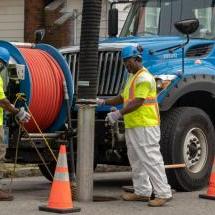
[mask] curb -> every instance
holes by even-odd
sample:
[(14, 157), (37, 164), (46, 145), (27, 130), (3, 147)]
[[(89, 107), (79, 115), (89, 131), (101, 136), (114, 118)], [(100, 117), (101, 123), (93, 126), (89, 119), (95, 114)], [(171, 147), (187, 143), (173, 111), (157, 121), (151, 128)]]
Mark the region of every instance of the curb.
[(24, 177), (37, 176), (41, 176), (41, 173), (37, 165), (33, 165), (31, 164), (27, 165), (23, 165), (17, 164), (16, 166), (15, 173), (13, 173), (14, 169), (14, 164), (10, 164), (6, 163), (5, 165), (4, 163), (0, 165), (0, 169), (1, 177), (6, 178), (17, 177)]
[[(37, 164), (24, 164), (26, 165), (17, 164), (16, 167), (14, 176), (13, 175), (14, 167), (14, 164), (12, 163), (0, 163), (0, 178), (11, 178), (12, 176), (14, 177), (29, 177), (38, 176), (42, 176), (42, 175)], [(131, 171), (131, 168), (127, 166), (121, 166), (98, 164), (96, 170), (94, 171), (98, 173), (113, 172), (122, 172)]]

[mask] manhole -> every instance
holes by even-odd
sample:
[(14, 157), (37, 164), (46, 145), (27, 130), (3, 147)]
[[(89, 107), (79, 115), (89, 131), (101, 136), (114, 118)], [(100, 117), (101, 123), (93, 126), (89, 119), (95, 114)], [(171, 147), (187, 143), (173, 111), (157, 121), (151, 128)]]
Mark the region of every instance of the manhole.
[(106, 196), (93, 196), (93, 201), (96, 202), (100, 202), (111, 201), (115, 201), (120, 200), (114, 197)]

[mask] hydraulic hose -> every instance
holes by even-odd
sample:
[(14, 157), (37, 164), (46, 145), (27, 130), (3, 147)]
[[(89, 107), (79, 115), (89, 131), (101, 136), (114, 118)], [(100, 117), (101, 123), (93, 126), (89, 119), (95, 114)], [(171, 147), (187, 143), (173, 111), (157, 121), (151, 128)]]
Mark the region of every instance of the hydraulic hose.
[[(31, 86), (30, 87), (31, 92), (31, 96), (29, 104), (29, 108), (35, 119), (39, 125), (42, 131), (44, 131), (51, 126), (57, 117), (61, 109), (63, 101), (64, 96), (63, 83), (64, 78), (63, 73), (60, 67), (56, 61), (51, 55), (44, 51), (39, 49), (23, 48), (19, 49), (24, 57), (29, 68)], [(32, 119), (31, 121), (24, 126), (30, 132), (38, 132), (35, 124)]]
[(80, 65), (79, 80), (78, 95), (78, 99), (95, 99), (97, 95), (98, 77), (98, 46), (99, 36), (100, 24), (101, 10), (102, 0), (83, 0), (83, 4), (81, 36), (80, 49)]

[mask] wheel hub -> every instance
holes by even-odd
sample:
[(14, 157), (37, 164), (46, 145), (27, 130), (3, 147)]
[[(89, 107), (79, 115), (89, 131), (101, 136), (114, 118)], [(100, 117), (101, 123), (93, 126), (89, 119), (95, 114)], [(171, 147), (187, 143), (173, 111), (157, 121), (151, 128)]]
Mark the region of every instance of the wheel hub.
[(199, 128), (191, 128), (193, 129), (189, 130), (185, 138), (184, 147), (184, 157), (185, 163), (187, 167), (190, 171), (195, 173), (200, 171), (203, 167), (207, 159), (208, 150), (207, 147), (207, 141), (206, 136), (203, 131)]
[(198, 159), (201, 154), (201, 151), (200, 142), (198, 138), (194, 136), (192, 136), (192, 138), (190, 140), (188, 145), (187, 146), (188, 150), (187, 151), (188, 156), (189, 154), (189, 158), (188, 158), (189, 160)]

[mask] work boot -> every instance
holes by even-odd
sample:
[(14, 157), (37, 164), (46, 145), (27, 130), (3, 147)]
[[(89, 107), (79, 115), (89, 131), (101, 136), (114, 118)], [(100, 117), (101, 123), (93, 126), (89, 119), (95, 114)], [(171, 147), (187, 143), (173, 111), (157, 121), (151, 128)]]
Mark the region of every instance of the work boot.
[(0, 190), (0, 201), (12, 201), (14, 198), (10, 193)]
[(136, 195), (138, 194), (128, 192), (124, 192), (121, 196), (121, 198), (125, 201), (139, 201), (148, 202), (150, 199), (150, 197), (146, 196)]
[[(134, 189), (133, 186), (122, 186), (122, 190), (125, 192), (134, 193)], [(155, 197), (155, 195), (153, 191), (150, 198), (150, 199), (154, 199)]]
[(173, 197), (167, 198), (161, 198), (155, 197), (154, 199), (149, 201), (148, 206), (153, 207), (161, 207), (162, 206), (167, 202), (173, 199), (171, 198)]

